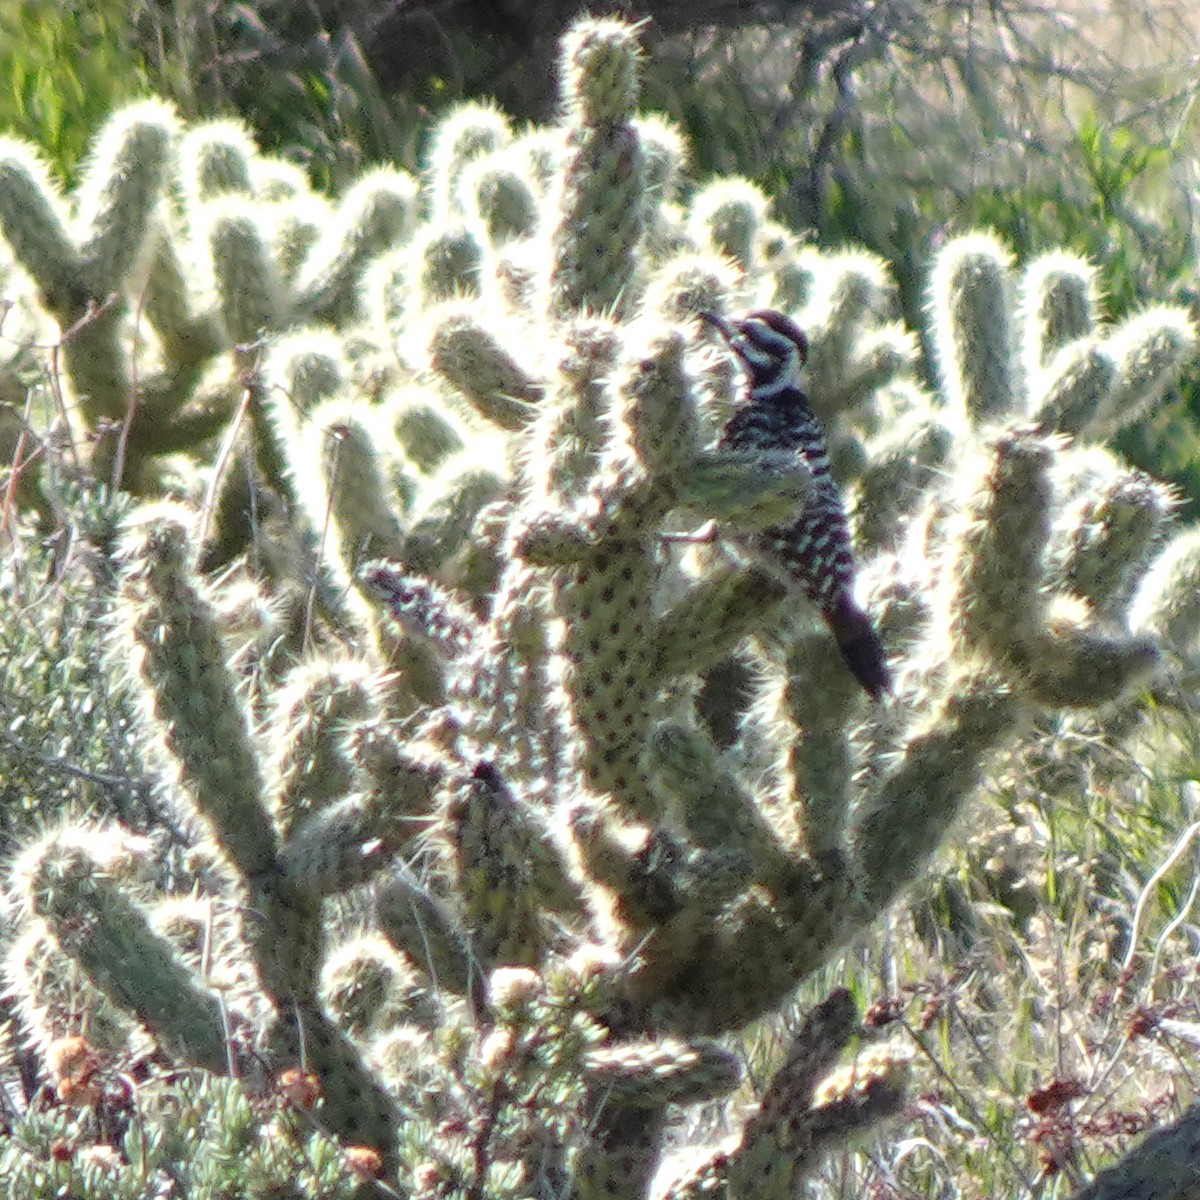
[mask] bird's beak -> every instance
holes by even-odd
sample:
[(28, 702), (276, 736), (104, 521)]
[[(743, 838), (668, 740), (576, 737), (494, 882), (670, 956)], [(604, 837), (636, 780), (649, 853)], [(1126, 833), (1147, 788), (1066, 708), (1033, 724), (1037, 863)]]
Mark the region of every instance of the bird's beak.
[(737, 336), (737, 332), (725, 318), (713, 310), (703, 310), (697, 314), (704, 322), (715, 327), (726, 341), (731, 344)]

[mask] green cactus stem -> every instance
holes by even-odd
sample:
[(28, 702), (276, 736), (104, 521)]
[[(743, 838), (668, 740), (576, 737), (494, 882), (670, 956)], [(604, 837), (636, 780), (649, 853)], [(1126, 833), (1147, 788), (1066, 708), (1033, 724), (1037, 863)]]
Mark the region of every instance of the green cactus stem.
[(930, 287), (933, 320), (931, 330), (942, 391), (952, 409), (976, 424), (1013, 412), (1016, 382), (1013, 358), (1014, 334), (1011, 323), (1010, 256), (994, 238), (983, 233), (952, 240), (937, 258)]
[(645, 200), (644, 159), (636, 129), (631, 123), (639, 89), (640, 48), (631, 27), (620, 21), (597, 20), (577, 23), (564, 39), (562, 55), (565, 100), (569, 122), (567, 148), (556, 222), (551, 237), (554, 259), (551, 278), (554, 311), (564, 317), (581, 310), (599, 314), (628, 312), (632, 306), (637, 247), (642, 233)]

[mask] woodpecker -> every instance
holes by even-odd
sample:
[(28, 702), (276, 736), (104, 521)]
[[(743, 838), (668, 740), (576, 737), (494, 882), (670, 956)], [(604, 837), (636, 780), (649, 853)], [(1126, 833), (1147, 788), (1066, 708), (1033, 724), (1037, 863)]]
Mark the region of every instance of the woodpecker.
[(797, 378), (809, 351), (806, 335), (791, 319), (776, 311), (755, 311), (738, 320), (728, 320), (711, 311), (700, 316), (718, 330), (741, 364), (746, 378), (746, 402), (736, 408), (724, 426), (717, 447), (724, 450), (798, 453), (811, 470), (814, 491), (795, 520), (765, 529), (752, 543), (767, 563), (776, 565), (789, 580), (800, 584), (809, 600), (816, 605), (837, 642), (846, 665), (871, 698), (877, 699), (890, 688), (890, 675), (882, 645), (868, 615), (856, 604), (852, 592), (855, 569), (849, 529), (839, 489), (831, 476), (824, 436)]

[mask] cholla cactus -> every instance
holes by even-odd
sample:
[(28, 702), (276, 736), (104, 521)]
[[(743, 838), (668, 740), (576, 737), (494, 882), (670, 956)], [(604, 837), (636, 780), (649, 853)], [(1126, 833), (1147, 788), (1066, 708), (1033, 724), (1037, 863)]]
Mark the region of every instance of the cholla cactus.
[[(182, 209), (148, 217), (137, 255), (75, 239), (45, 177), (11, 149), (0, 179), (2, 227), (59, 324), (76, 319), (84, 260), (123, 298), (107, 361), (134, 353), (121, 323), (142, 286), (156, 339), (126, 444), (149, 488), (157, 455), (189, 448), (204, 508), (150, 503), (126, 523), (113, 659), (127, 671), (143, 739), (198, 850), (195, 884), (224, 914), (217, 963), (194, 956), (177, 903), (122, 832), (62, 825), (24, 849), (8, 880), (23, 932), (6, 970), (34, 1045), (93, 1010), (114, 1051), (141, 1035), (187, 1065), (243, 1073), (253, 1045), (276, 1073), (304, 1067), (322, 1098), (315, 1117), (344, 1140), (373, 1146), (405, 1190), (583, 1197), (791, 1196), (829, 1150), (900, 1107), (904, 1056), (877, 1045), (845, 1077), (830, 1073), (856, 1025), (842, 992), (815, 1009), (757, 1108), (719, 1150), (665, 1156), (667, 1107), (726, 1097), (740, 1082), (735, 1060), (714, 1040), (776, 1010), (923, 872), (997, 754), (1036, 742), (1049, 715), (1101, 722), (1128, 708), (1165, 653), (1195, 653), (1196, 535), (1171, 536), (1169, 493), (1098, 446), (1100, 438), (1156, 401), (1196, 342), (1184, 313), (1155, 307), (1111, 330), (1098, 323), (1090, 268), (1063, 252), (1016, 272), (1005, 249), (984, 233), (949, 241), (931, 268), (933, 390), (917, 380), (916, 338), (895, 320), (886, 268), (867, 254), (806, 248), (768, 219), (768, 200), (744, 180), (713, 183), (678, 208), (681, 145), (667, 126), (635, 117), (639, 47), (626, 24), (581, 22), (564, 42), (564, 125), (514, 138), (502, 116), (473, 106), (439, 132), (425, 186), (392, 171), (371, 174), (330, 211), (227, 124), (202, 126), (182, 138)], [(697, 315), (784, 305), (808, 333), (810, 397), (852, 514), (863, 588), (893, 666), (894, 695), (875, 705), (860, 694), (816, 613), (732, 538), (792, 519), (815, 485), (803, 462), (715, 448), (743, 384)], [(222, 592), (200, 565), (235, 555), (238, 506), (280, 514), (305, 554), (275, 555), (272, 587), (312, 587), (289, 676), (229, 663), (217, 614)], [(121, 376), (96, 411), (121, 416), (132, 376)], [(164, 161), (173, 128), (164, 117), (142, 140)]]

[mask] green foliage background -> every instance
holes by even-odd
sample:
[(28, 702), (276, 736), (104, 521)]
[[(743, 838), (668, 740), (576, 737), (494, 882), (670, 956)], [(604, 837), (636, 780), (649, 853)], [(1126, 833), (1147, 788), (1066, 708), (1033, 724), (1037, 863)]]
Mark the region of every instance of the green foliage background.
[(162, 85), (163, 78), (151, 74), (131, 19), (132, 5), (106, 0), (96, 3), (44, 0), (26, 0), (0, 9), (0, 128), (37, 144), (67, 179), (71, 181), (94, 132), (113, 109)]

